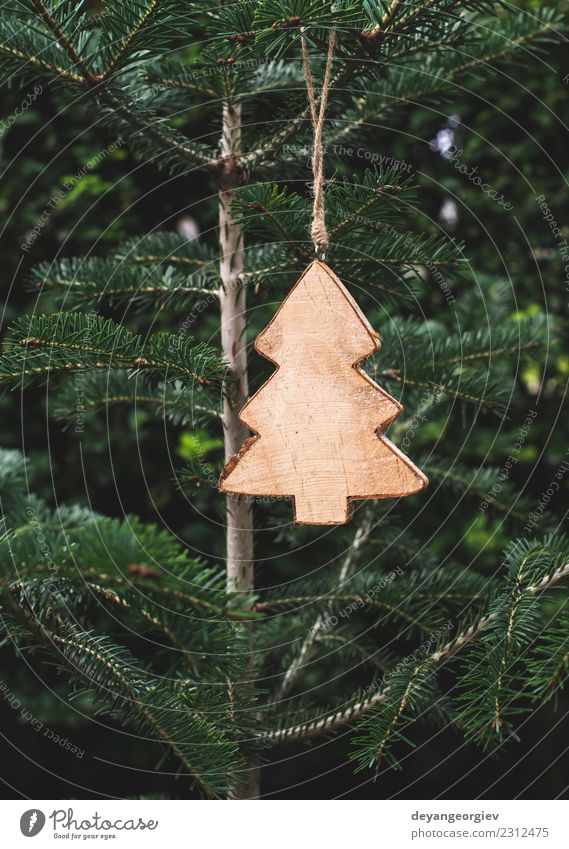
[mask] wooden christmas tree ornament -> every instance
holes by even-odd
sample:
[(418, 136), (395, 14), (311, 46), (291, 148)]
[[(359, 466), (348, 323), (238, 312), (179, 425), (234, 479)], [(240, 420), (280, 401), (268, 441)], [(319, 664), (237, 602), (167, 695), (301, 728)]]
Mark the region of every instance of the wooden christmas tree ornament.
[[(359, 369), (359, 364), (380, 348), (380, 339), (339, 279), (323, 261), (315, 260), (304, 272), (267, 327), (256, 338), (255, 349), (277, 366), (277, 371), (241, 409), (240, 420), (257, 435), (245, 440), (238, 454), (229, 461), (220, 478), (220, 491), (233, 495), (292, 497), (296, 524), (334, 525), (347, 522), (353, 500), (374, 499), (409, 495), (423, 489), (428, 482), (424, 474), (388, 440), (383, 431), (402, 411), (402, 406)], [(316, 254), (323, 258), (329, 242), (325, 216), (322, 132), (330, 84), (335, 33), (331, 31), (319, 109), (317, 105), (305, 36), (301, 37), (303, 65), (314, 135), (312, 162), (314, 199), (311, 232)]]
[(221, 492), (252, 496), (291, 496), (296, 524), (343, 524), (349, 519), (352, 500), (407, 496), (423, 489), (429, 483), (425, 475), (387, 439), (383, 431), (402, 411), (403, 407), (359, 368), (359, 364), (380, 348), (379, 337), (342, 283), (326, 264), (316, 259), (304, 272), (267, 327), (257, 337), (254, 348), (277, 366), (277, 371), (243, 407), (239, 417), (256, 435), (246, 440), (239, 453), (226, 466), (219, 481)]

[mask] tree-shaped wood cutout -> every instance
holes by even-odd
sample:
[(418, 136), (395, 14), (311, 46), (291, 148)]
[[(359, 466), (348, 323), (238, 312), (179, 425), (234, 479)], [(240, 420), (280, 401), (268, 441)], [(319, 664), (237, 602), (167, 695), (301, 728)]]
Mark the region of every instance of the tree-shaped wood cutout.
[(350, 501), (405, 496), (422, 490), (429, 483), (425, 475), (384, 436), (384, 430), (404, 408), (361, 370), (358, 365), (381, 347), (379, 337), (336, 275), (323, 263), (315, 260), (305, 271), (266, 328), (256, 338), (255, 349), (278, 366), (275, 373), (242, 408), (240, 418), (256, 435), (246, 440), (239, 453), (226, 466), (219, 481), (221, 492), (254, 496), (292, 496), (296, 524), (345, 524), (350, 516)]

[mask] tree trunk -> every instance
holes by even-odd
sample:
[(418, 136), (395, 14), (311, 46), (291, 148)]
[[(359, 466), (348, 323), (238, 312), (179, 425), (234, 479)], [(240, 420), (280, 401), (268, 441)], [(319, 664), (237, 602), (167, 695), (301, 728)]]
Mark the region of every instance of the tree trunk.
[[(226, 461), (238, 452), (244, 440), (250, 433), (237, 417), (248, 395), (246, 340), (246, 294), (241, 277), (244, 267), (242, 230), (232, 219), (230, 208), (236, 187), (240, 181), (238, 158), (241, 151), (241, 105), (226, 103), (223, 108), (223, 121), (221, 143), (223, 166), (219, 192), (219, 232), (221, 289), (220, 296), (221, 342), (223, 356), (229, 367), (229, 377), (224, 388), (223, 415), (225, 454)], [(228, 591), (250, 594), (254, 586), (253, 551), (253, 513), (251, 500), (228, 496), (226, 511), (226, 541), (227, 549), (226, 570)], [(238, 777), (234, 797), (244, 799), (259, 798), (260, 771), (256, 763), (251, 762), (247, 775)], [(252, 625), (248, 625), (249, 661), (245, 666), (247, 679), (241, 685), (251, 690), (254, 667)]]

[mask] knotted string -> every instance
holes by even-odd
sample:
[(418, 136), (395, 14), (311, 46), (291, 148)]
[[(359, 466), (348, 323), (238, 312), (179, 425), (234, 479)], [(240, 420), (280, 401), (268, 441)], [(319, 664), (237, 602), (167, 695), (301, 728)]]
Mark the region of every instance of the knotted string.
[(322, 132), (328, 99), (335, 39), (335, 29), (330, 32), (324, 78), (320, 98), (319, 112), (317, 108), (314, 86), (309, 60), (308, 49), (304, 33), (301, 33), (302, 59), (313, 129), (313, 143), (312, 160), (314, 201), (311, 234), (317, 255), (324, 258), (329, 242), (329, 238), (325, 223), (324, 180), (324, 162), (322, 142)]

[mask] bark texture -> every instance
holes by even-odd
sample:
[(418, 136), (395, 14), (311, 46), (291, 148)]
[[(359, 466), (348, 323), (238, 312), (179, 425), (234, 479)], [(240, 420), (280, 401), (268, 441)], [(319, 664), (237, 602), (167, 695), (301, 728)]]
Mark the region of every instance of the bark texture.
[[(241, 281), (244, 266), (242, 229), (232, 220), (231, 207), (236, 187), (243, 181), (243, 174), (239, 167), (239, 156), (241, 152), (241, 106), (228, 103), (223, 106), (223, 123), (221, 143), (221, 175), (219, 185), (219, 227), (221, 288), (220, 295), (221, 343), (223, 356), (229, 367), (229, 376), (224, 389), (223, 411), (222, 415), (226, 462), (238, 453), (244, 441), (251, 434), (239, 420), (238, 415), (248, 396), (246, 340), (246, 293)], [(226, 499), (227, 591), (250, 594), (254, 586), (253, 553), (253, 523), (252, 500), (238, 499), (230, 494)], [(246, 774), (236, 777), (233, 799), (253, 799), (259, 796), (260, 771), (256, 761), (251, 761)], [(249, 652), (246, 679), (240, 685), (252, 691), (254, 667), (252, 626), (247, 624)]]
[[(229, 365), (230, 377), (225, 388), (223, 410), (223, 420), (226, 462), (238, 452), (244, 440), (250, 435), (247, 429), (238, 419), (238, 414), (248, 395), (246, 340), (246, 294), (240, 280), (244, 269), (243, 252), (243, 234), (241, 229), (231, 218), (231, 205), (236, 187), (239, 183), (239, 173), (236, 165), (241, 148), (241, 111), (239, 105), (225, 104), (223, 112), (223, 129), (221, 143), (221, 153), (224, 163), (219, 192), (220, 268), (222, 286), (220, 297), (221, 323), (221, 340), (223, 356)], [(253, 585), (253, 535), (252, 504), (246, 499), (227, 498), (227, 590), (249, 592)]]

